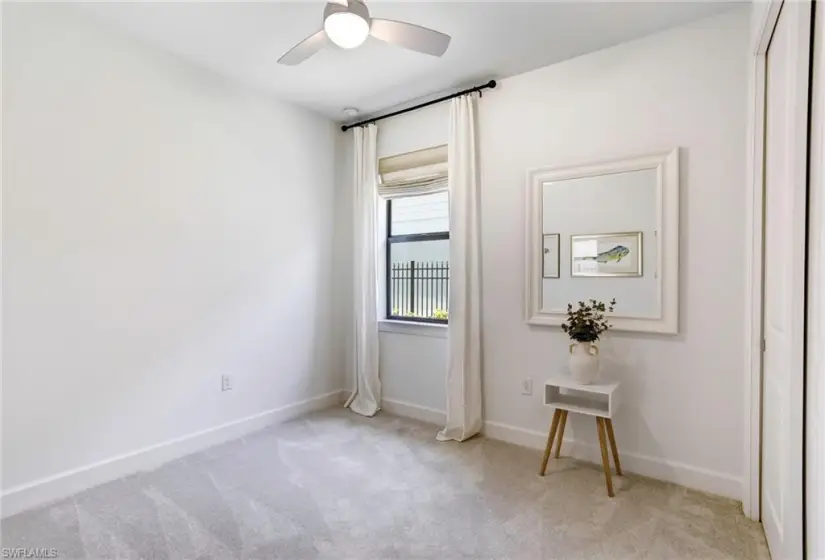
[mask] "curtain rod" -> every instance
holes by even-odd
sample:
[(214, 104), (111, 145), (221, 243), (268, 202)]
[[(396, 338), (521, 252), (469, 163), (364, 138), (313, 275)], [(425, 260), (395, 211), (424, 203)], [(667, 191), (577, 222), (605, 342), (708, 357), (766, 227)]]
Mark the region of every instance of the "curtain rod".
[(471, 93), (480, 92), (485, 89), (491, 89), (496, 87), (497, 83), (495, 80), (491, 80), (484, 84), (455, 93), (448, 95), (423, 103), (376, 117), (351, 124), (342, 125), (341, 130), (345, 132), (349, 129), (373, 123), (384, 119), (403, 114), (458, 97)]

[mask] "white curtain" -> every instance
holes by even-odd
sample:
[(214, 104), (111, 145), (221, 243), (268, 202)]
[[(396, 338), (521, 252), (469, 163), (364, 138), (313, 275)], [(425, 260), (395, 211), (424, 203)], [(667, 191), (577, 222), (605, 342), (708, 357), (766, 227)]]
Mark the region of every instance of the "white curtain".
[(439, 432), (437, 439), (463, 441), (479, 432), (482, 426), (480, 279), (480, 250), (479, 187), (476, 136), (476, 94), (453, 98), (451, 103), (448, 150), (448, 181), (450, 197), (450, 294), (448, 336), (449, 350), (447, 384), (447, 416), (445, 428)]
[(355, 412), (367, 416), (373, 416), (379, 409), (381, 386), (379, 375), (379, 350), (377, 320), (377, 264), (376, 260), (377, 184), (378, 175), (377, 162), (377, 129), (375, 125), (354, 128), (354, 228), (354, 253), (353, 257), (354, 275), (353, 312), (355, 389), (345, 405)]

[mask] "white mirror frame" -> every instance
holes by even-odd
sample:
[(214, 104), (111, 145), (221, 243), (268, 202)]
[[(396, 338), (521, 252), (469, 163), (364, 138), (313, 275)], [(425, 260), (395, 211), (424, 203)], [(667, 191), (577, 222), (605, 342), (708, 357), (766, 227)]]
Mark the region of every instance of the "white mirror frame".
[(615, 330), (668, 334), (678, 334), (679, 241), (679, 148), (668, 151), (581, 165), (548, 167), (530, 170), (527, 174), (526, 219), (526, 321), (532, 325), (560, 326), (566, 317), (564, 313), (542, 311), (542, 271), (543, 187), (545, 183), (609, 174), (652, 169), (657, 170), (657, 251), (658, 257), (657, 281), (660, 313), (656, 318), (623, 316), (618, 312), (610, 316), (610, 322)]

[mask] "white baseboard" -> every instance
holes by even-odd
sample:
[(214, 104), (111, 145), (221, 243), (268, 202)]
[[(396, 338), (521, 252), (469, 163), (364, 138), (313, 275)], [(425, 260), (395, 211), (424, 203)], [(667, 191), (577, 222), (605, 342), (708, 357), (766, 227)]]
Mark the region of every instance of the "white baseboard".
[(7, 517), (23, 511), (67, 497), (84, 490), (140, 471), (151, 470), (169, 461), (242, 436), (270, 425), (286, 421), (305, 413), (338, 405), (341, 391), (335, 391), (277, 408), (211, 428), (117, 456), (89, 465), (61, 473), (9, 489), (2, 494), (2, 516)]
[(381, 408), (389, 414), (410, 418), (442, 427), (446, 420), (446, 413), (440, 410), (410, 403), (393, 399), (382, 399)]
[[(678, 484), (682, 486), (734, 499), (738, 501), (742, 499), (742, 479), (727, 474), (634, 453), (623, 452), (620, 447), (620, 457), (623, 471)], [(485, 421), (483, 432), (486, 437), (540, 450), (544, 450), (548, 434), (496, 422)], [(598, 446), (565, 438), (561, 450), (566, 456), (601, 465), (601, 456)]]
[[(634, 453), (623, 452), (620, 448), (620, 455), (623, 471), (678, 484), (682, 486), (738, 500), (742, 498), (742, 479), (722, 473)], [(547, 433), (518, 427), (498, 422), (485, 421), (482, 430), (485, 437), (543, 451), (546, 444)], [(440, 426), (444, 425), (447, 414), (443, 411), (392, 399), (382, 399), (382, 409), (391, 414), (411, 418)], [(565, 455), (587, 462), (601, 464), (601, 455), (597, 446), (565, 438), (563, 442), (562, 451)]]

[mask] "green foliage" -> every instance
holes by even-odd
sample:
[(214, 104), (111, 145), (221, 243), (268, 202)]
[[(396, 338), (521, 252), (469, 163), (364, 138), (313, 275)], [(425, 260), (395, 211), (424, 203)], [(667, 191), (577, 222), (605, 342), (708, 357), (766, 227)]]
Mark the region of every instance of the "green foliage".
[(431, 315), (426, 315), (418, 314), (408, 311), (402, 313), (398, 308), (392, 308), (392, 316), (397, 317), (422, 318), (429, 319), (448, 320), (448, 311), (444, 309), (440, 308), (436, 308)]
[(611, 326), (605, 318), (605, 312), (613, 312), (616, 301), (614, 297), (608, 304), (592, 299), (586, 303), (582, 301), (578, 302), (578, 308), (574, 309), (573, 304), (568, 304), (566, 321), (561, 326), (562, 330), (573, 340), (580, 342), (592, 342), (597, 341), (602, 333), (608, 330)]
[(397, 308), (393, 308), (391, 313), (393, 317), (415, 317), (416, 315), (411, 312), (408, 311), (403, 313)]
[(433, 313), (432, 317), (433, 319), (446, 320), (448, 319), (448, 311), (441, 308), (436, 308)]

